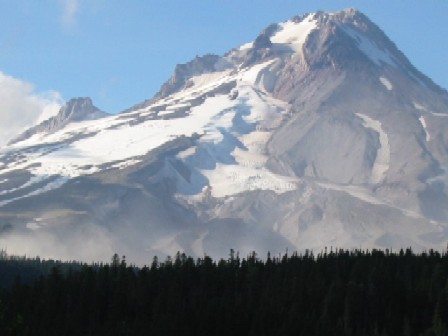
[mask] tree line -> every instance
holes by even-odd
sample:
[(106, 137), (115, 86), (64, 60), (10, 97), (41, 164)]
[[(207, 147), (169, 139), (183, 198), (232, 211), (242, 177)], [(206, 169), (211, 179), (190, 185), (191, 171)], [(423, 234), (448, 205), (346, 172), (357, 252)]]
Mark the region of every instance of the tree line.
[[(376, 250), (339, 250), (314, 254), (310, 252), (272, 257), (259, 258), (255, 252), (243, 258), (232, 250), (227, 259), (215, 260), (207, 256), (196, 259), (179, 253), (160, 262), (156, 256), (150, 265), (142, 267), (127, 264), (126, 260), (115, 254), (110, 263), (89, 265), (71, 262), (67, 263), (20, 258), (0, 258), (0, 335), (187, 335), (259, 335), (392, 336), (433, 336), (448, 335), (448, 254), (431, 250), (417, 254), (408, 249), (395, 252)], [(15, 274), (14, 281), (9, 280)]]

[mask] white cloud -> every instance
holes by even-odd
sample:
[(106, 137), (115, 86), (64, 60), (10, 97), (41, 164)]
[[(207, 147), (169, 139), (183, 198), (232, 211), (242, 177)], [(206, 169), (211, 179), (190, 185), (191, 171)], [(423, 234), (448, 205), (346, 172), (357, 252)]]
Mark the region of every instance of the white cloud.
[(73, 27), (76, 23), (76, 17), (78, 12), (79, 6), (79, 0), (62, 0), (61, 3), (62, 1), (63, 10), (61, 20), (64, 26), (67, 27)]
[(57, 92), (53, 91), (42, 93), (36, 93), (34, 86), (30, 83), (17, 79), (0, 72), (0, 147), (4, 145), (10, 140), (26, 129), (54, 115), (58, 112), (63, 101), (61, 95)]

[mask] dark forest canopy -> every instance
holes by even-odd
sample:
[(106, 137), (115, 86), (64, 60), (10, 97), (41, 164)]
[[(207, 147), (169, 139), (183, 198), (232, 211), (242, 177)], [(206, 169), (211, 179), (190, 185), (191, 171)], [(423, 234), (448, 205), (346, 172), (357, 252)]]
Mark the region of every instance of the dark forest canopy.
[[(0, 262), (0, 280), (3, 286), (0, 296), (0, 335), (238, 335), (376, 335), (416, 335), (448, 335), (448, 254), (431, 250), (415, 255), (410, 249), (394, 253), (379, 250), (367, 251), (338, 251), (286, 255), (261, 259), (254, 253), (242, 259), (232, 251), (226, 260), (215, 261), (208, 257), (194, 259), (181, 253), (160, 263), (155, 257), (150, 266), (139, 268), (127, 265), (126, 260), (115, 255), (109, 264), (88, 265), (2, 256)], [(11, 282), (10, 278), (13, 274), (20, 275)]]

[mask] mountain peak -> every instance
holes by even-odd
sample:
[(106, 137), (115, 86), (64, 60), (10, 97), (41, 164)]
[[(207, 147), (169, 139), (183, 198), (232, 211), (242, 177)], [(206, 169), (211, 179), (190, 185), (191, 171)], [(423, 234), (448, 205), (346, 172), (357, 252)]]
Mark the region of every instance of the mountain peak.
[[(68, 101), (60, 110), (57, 116), (61, 120), (69, 120), (76, 121), (85, 119), (86, 116), (94, 114), (100, 110), (94, 106), (91, 97), (76, 97), (78, 98), (73, 98)], [(94, 117), (89, 119), (95, 119)]]
[(64, 105), (69, 108), (82, 107), (88, 107), (93, 106), (93, 103), (91, 98), (89, 97), (76, 97), (71, 99)]
[(205, 74), (217, 73), (228, 70), (238, 71), (268, 61), (281, 61), (291, 67), (301, 68), (300, 76), (315, 69), (330, 68), (338, 69), (348, 73), (355, 71), (367, 73), (377, 72), (384, 67), (393, 68), (423, 84), (437, 89), (434, 84), (413, 67), (409, 61), (379, 27), (360, 11), (355, 8), (348, 8), (340, 11), (330, 12), (321, 11), (295, 16), (288, 20), (270, 25), (262, 31), (252, 42), (246, 43), (230, 51), (222, 56), (211, 54), (196, 57), (188, 62), (176, 65), (172, 77), (162, 85), (159, 91), (154, 97), (132, 107), (123, 113), (144, 108), (159, 100), (164, 99), (193, 85), (192, 79)]
[(46, 120), (35, 126), (30, 128), (8, 143), (13, 144), (25, 140), (38, 133), (53, 133), (63, 128), (68, 124), (72, 122), (79, 122), (81, 121), (98, 119), (107, 116), (107, 113), (103, 112), (93, 105), (92, 99), (88, 97), (71, 98), (59, 111), (58, 114)]
[(361, 12), (356, 8), (352, 7), (353, 8), (347, 8), (342, 10), (338, 12), (336, 12), (336, 14), (341, 13), (348, 15), (349, 15), (353, 16), (358, 15), (363, 13)]

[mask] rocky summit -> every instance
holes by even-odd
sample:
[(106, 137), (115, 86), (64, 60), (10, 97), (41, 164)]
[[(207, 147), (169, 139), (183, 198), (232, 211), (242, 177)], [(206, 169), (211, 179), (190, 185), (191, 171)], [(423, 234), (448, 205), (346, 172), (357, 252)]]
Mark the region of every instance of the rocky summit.
[(254, 250), (261, 254), (310, 249), (317, 252), (327, 248), (412, 248), (417, 250), (445, 248), (448, 237), (448, 93), (416, 69), (388, 37), (362, 13), (349, 9), (334, 13), (311, 13), (269, 26), (252, 42), (239, 46), (222, 56), (206, 55), (176, 67), (173, 75), (154, 97), (116, 115), (108, 115), (96, 109), (88, 98), (72, 100), (54, 117), (30, 129), (0, 150), (0, 246), (12, 253), (85, 260), (108, 259), (116, 251), (136, 262), (148, 262), (153, 255), (172, 255), (179, 251), (198, 256), (226, 257), (231, 248), (245, 255)]

